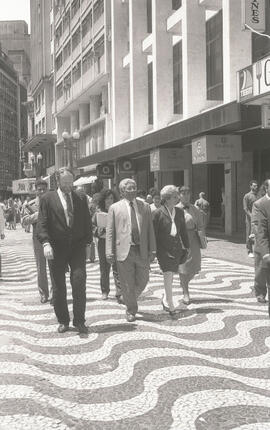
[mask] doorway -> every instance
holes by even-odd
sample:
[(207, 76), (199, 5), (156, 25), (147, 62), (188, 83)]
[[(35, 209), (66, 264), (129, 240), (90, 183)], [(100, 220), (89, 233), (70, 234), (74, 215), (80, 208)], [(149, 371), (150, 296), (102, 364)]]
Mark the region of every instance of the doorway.
[(208, 195), (210, 206), (210, 226), (213, 228), (218, 228), (222, 230), (224, 222), (224, 216), (222, 208), (222, 190), (224, 190), (225, 179), (224, 176), (224, 164), (209, 164), (208, 167)]

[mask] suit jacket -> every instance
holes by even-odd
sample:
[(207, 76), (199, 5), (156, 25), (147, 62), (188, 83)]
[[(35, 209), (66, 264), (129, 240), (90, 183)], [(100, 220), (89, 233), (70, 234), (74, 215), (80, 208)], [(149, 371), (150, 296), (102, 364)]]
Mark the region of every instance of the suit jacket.
[[(270, 199), (266, 196), (265, 196), (255, 202), (254, 205), (256, 205), (253, 214), (253, 222), (256, 221), (258, 225), (257, 224), (256, 245), (256, 252), (260, 253), (262, 257), (266, 254), (270, 254)], [(256, 215), (256, 220), (255, 218)]]
[(64, 210), (57, 191), (50, 191), (41, 197), (37, 226), (37, 238), (42, 244), (48, 242), (54, 247), (63, 247), (80, 245), (84, 246), (92, 242), (92, 227), (91, 218), (85, 196), (80, 196), (72, 191), (72, 196), (74, 217), (72, 227), (67, 226)]
[[(131, 241), (131, 222), (125, 199), (115, 203), (110, 206), (108, 214), (106, 233), (106, 256), (115, 256), (118, 261), (124, 261), (127, 257), (130, 249)], [(136, 199), (138, 211), (138, 218), (140, 229), (140, 253), (142, 259), (149, 259), (149, 254), (156, 251), (156, 244), (151, 212), (149, 205), (141, 200)]]
[[(153, 213), (153, 221), (155, 233), (157, 244), (157, 254), (160, 251), (164, 251), (171, 252), (171, 240), (172, 236), (170, 235), (172, 223), (172, 221), (167, 210), (163, 205)], [(189, 242), (188, 235), (186, 227), (185, 219), (183, 210), (175, 206), (175, 216), (174, 220), (177, 230), (177, 234), (180, 238), (184, 248), (189, 248)]]

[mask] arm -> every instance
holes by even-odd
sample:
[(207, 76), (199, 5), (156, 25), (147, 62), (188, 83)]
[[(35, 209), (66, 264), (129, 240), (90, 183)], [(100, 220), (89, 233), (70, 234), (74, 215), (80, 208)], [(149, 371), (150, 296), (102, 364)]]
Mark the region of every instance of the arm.
[(38, 211), (36, 211), (33, 213), (32, 214), (27, 206), (26, 205), (22, 219), (22, 222), (26, 225), (33, 224), (37, 222), (38, 216)]
[(181, 208), (181, 215), (180, 234), (182, 242), (185, 248), (188, 249), (190, 248), (190, 245), (187, 230), (185, 221), (184, 212)]
[(47, 243), (51, 244), (51, 240), (49, 232), (49, 221), (48, 208), (48, 204), (44, 197), (40, 199), (40, 204), (37, 223), (37, 237), (39, 241), (43, 244)]
[(92, 221), (88, 206), (86, 196), (83, 201), (84, 205), (85, 219), (85, 228), (86, 244), (89, 245), (90, 245), (93, 240), (93, 236)]
[(257, 239), (257, 245), (262, 257), (266, 256), (270, 254), (269, 238), (268, 219), (267, 214), (264, 208), (258, 208), (258, 218)]
[(146, 209), (147, 210), (148, 222), (149, 227), (148, 230), (148, 250), (149, 248), (150, 259), (152, 259), (153, 254), (157, 253), (156, 252), (156, 237), (153, 224), (152, 215), (151, 210), (149, 204)]
[(257, 205), (255, 201), (252, 208), (251, 219), (251, 233), (255, 235), (257, 235), (258, 226), (259, 210), (258, 206)]
[(244, 211), (248, 217), (251, 217), (251, 213), (248, 208), (248, 195), (246, 194), (243, 199), (243, 207)]
[(109, 209), (107, 221), (106, 236), (106, 257), (108, 261), (112, 261), (115, 260), (115, 217), (114, 208), (111, 206)]

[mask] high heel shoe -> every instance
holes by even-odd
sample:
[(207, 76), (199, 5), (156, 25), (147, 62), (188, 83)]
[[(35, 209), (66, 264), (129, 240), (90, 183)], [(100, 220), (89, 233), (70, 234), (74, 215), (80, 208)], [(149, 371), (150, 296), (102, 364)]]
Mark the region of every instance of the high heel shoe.
[(163, 301), (164, 297), (164, 296), (163, 294), (161, 301), (162, 307), (164, 311), (169, 312), (170, 312), (169, 307), (166, 306)]
[(177, 311), (176, 309), (172, 311), (169, 311), (169, 316), (170, 314), (171, 318), (176, 319), (177, 319), (177, 318), (179, 311)]
[(183, 298), (183, 302), (185, 305), (189, 305), (191, 302), (190, 298), (189, 297), (187, 298)]

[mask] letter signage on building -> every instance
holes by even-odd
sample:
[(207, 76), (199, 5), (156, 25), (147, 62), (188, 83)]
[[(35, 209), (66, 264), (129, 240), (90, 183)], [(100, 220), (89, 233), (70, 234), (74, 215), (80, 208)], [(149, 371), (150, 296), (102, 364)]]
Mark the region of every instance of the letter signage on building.
[(262, 33), (265, 32), (266, 26), (265, 14), (266, 14), (265, 4), (265, 0), (242, 0), (242, 24), (243, 28), (250, 27), (255, 30)]
[(34, 194), (35, 192), (35, 183), (36, 179), (34, 178), (25, 178), (23, 179), (17, 180), (13, 180), (12, 183), (12, 193), (15, 194)]
[(164, 148), (156, 149), (150, 152), (150, 172), (159, 171), (179, 171), (187, 169), (190, 163), (190, 152), (189, 148), (185, 147), (186, 148)]
[(270, 92), (270, 56), (265, 57), (250, 66), (243, 69), (238, 72), (238, 102), (244, 102), (254, 98), (258, 98), (258, 100), (253, 103), (261, 104), (260, 100), (257, 96), (264, 95)]
[(241, 136), (235, 135), (207, 135), (199, 138), (194, 139), (192, 142), (192, 164), (209, 163), (223, 163), (235, 161), (241, 161), (242, 155)]
[(97, 168), (97, 174), (98, 178), (105, 179), (112, 179), (114, 176), (114, 166), (110, 164), (104, 163), (105, 164), (98, 165)]

